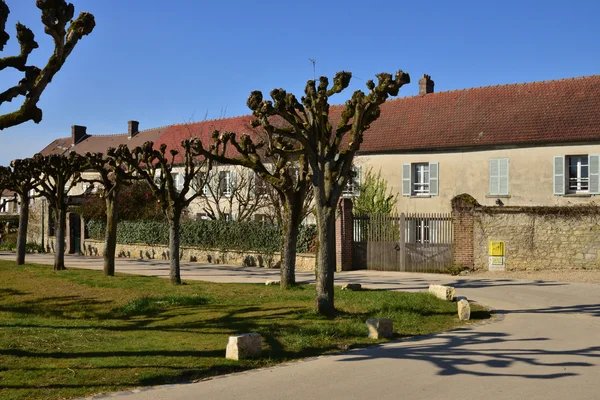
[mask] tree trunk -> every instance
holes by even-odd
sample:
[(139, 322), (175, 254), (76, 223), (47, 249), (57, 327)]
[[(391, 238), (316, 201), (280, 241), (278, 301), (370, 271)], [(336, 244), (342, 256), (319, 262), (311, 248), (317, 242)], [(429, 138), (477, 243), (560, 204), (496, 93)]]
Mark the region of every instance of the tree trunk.
[(26, 247), (27, 235), (29, 212), (29, 196), (26, 194), (21, 194), (19, 200), (21, 204), (20, 211), (20, 215), (18, 231), (17, 244), (17, 248), (16, 261), (17, 265), (23, 265), (25, 262)]
[(336, 266), (335, 222), (335, 210), (326, 206), (316, 205), (317, 217), (318, 245), (316, 259), (316, 310), (319, 314), (331, 317), (335, 315), (334, 298), (334, 274)]
[(56, 221), (56, 249), (54, 263), (54, 270), (57, 271), (62, 270), (66, 270), (64, 262), (65, 252), (66, 218), (66, 210), (61, 208), (57, 209), (59, 210), (55, 210), (57, 218)]
[(280, 288), (286, 289), (296, 284), (295, 278), (296, 250), (303, 204), (296, 196), (288, 196), (285, 201), (283, 213), (283, 232), (282, 255), (280, 274)]
[(181, 284), (179, 252), (180, 246), (180, 213), (174, 213), (174, 215), (169, 216), (169, 241), (170, 263), (170, 280), (172, 284)]
[(106, 196), (106, 220), (105, 243), (103, 254), (104, 260), (104, 276), (114, 276), (115, 270), (115, 259), (117, 239), (118, 209), (118, 191), (115, 187), (112, 192)]

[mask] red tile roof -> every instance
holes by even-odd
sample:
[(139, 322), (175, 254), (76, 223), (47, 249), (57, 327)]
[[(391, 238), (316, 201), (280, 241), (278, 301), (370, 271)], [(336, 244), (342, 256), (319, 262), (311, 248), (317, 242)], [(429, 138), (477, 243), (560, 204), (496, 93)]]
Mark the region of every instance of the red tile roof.
[[(360, 153), (375, 153), (493, 147), (501, 145), (531, 145), (587, 141), (600, 142), (600, 75), (591, 76), (550, 81), (493, 86), (434, 93), (390, 100), (383, 105), (380, 118), (365, 133)], [(250, 126), (251, 114), (237, 117), (186, 124), (182, 124), (142, 131), (131, 140), (127, 140), (127, 135), (89, 136), (74, 146), (74, 150), (82, 154), (88, 151), (105, 151), (109, 147), (115, 147), (122, 143), (135, 147), (150, 139), (157, 145), (164, 143), (170, 148), (179, 148), (182, 140), (196, 136), (206, 145), (212, 144), (211, 134), (215, 130), (257, 134)], [(44, 149), (42, 153), (62, 152), (72, 149), (70, 137), (56, 140)], [(342, 106), (335, 106), (331, 108), (333, 122), (337, 119), (335, 114), (340, 112)], [(229, 147), (228, 156), (235, 155), (235, 150)]]
[(71, 137), (61, 138), (55, 140), (40, 152), (42, 155), (57, 154), (63, 154), (71, 151), (75, 151), (79, 154), (84, 155), (88, 152), (99, 152), (106, 153), (107, 149), (111, 147), (115, 148), (122, 144), (128, 145), (128, 147), (133, 148), (141, 145), (147, 141), (156, 141), (167, 129), (167, 127), (161, 127), (140, 131), (133, 137), (129, 139), (127, 134), (103, 135), (98, 135), (92, 134), (87, 136), (83, 139), (73, 146)]
[[(155, 149), (162, 144), (166, 144), (168, 149), (176, 149), (181, 150), (181, 141), (195, 137), (199, 138), (205, 147), (210, 146), (213, 142), (212, 135), (215, 130), (223, 132), (236, 132), (238, 140), (243, 133), (247, 133), (253, 135), (257, 135), (257, 131), (251, 127), (250, 122), (253, 118), (250, 114), (243, 116), (184, 124), (171, 125), (160, 138), (155, 142)], [(230, 157), (234, 156), (238, 153), (232, 146), (228, 146), (226, 155)]]
[(394, 152), (417, 150), (466, 148), (502, 145), (530, 145), (582, 141), (600, 141), (600, 75), (586, 77), (540, 82), (494, 86), (435, 93), (391, 100), (382, 105), (381, 117), (365, 132), (361, 153)]

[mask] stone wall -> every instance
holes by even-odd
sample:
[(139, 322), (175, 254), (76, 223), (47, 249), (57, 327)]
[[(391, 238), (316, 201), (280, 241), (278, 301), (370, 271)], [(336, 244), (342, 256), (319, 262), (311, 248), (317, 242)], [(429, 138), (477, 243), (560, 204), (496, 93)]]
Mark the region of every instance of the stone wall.
[(582, 209), (577, 212), (571, 212), (580, 207), (562, 207), (562, 211), (557, 208), (552, 210), (541, 207), (532, 208), (510, 207), (478, 207), (473, 210), (473, 231), (474, 265), (475, 269), (488, 269), (489, 252), (488, 245), (490, 241), (505, 241), (505, 262), (507, 270), (579, 269), (600, 269), (600, 215), (592, 209)]
[[(181, 262), (193, 262), (223, 264), (242, 265), (245, 260), (254, 262), (256, 266), (273, 267), (279, 262), (281, 257), (279, 253), (269, 254), (247, 251), (249, 252), (228, 251), (224, 252), (219, 250), (201, 250), (196, 248), (181, 246)], [(141, 259), (153, 259), (163, 260), (169, 259), (168, 246), (140, 244), (117, 244), (116, 251), (118, 257)], [(85, 255), (92, 256), (102, 256), (104, 248), (104, 242), (95, 240), (85, 239), (83, 248)], [(315, 254), (297, 254), (296, 270), (314, 270), (315, 260)]]

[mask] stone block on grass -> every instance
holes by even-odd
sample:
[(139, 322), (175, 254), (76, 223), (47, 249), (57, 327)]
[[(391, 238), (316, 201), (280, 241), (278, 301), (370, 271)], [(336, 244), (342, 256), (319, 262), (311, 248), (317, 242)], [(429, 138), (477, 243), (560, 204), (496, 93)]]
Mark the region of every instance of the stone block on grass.
[(468, 300), (464, 299), (462, 299), (457, 303), (458, 307), (458, 316), (460, 320), (465, 321), (470, 320), (470, 306)]
[(357, 291), (361, 290), (362, 287), (361, 284), (355, 283), (347, 283), (343, 285), (342, 284), (341, 290)]
[(431, 285), (430, 284), (428, 292), (433, 294), (437, 297), (443, 300), (449, 301), (453, 301), (453, 300), (455, 296), (455, 289), (452, 287), (439, 285), (435, 284), (436, 285)]
[(248, 333), (235, 336), (230, 336), (226, 349), (226, 359), (238, 360), (247, 358), (260, 356), (262, 349), (262, 336), (257, 333)]
[(377, 319), (370, 319), (366, 321), (367, 332), (369, 338), (379, 339), (382, 338), (393, 338), (393, 323), (392, 319), (386, 318), (379, 318)]

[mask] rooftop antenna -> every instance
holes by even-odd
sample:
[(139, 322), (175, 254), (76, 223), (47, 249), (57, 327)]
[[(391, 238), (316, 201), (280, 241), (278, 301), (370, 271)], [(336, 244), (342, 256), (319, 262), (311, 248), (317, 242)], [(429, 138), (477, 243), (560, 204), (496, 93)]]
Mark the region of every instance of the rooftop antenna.
[(316, 80), (316, 59), (310, 58), (309, 57), (309, 61), (312, 63), (313, 67), (313, 80)]

